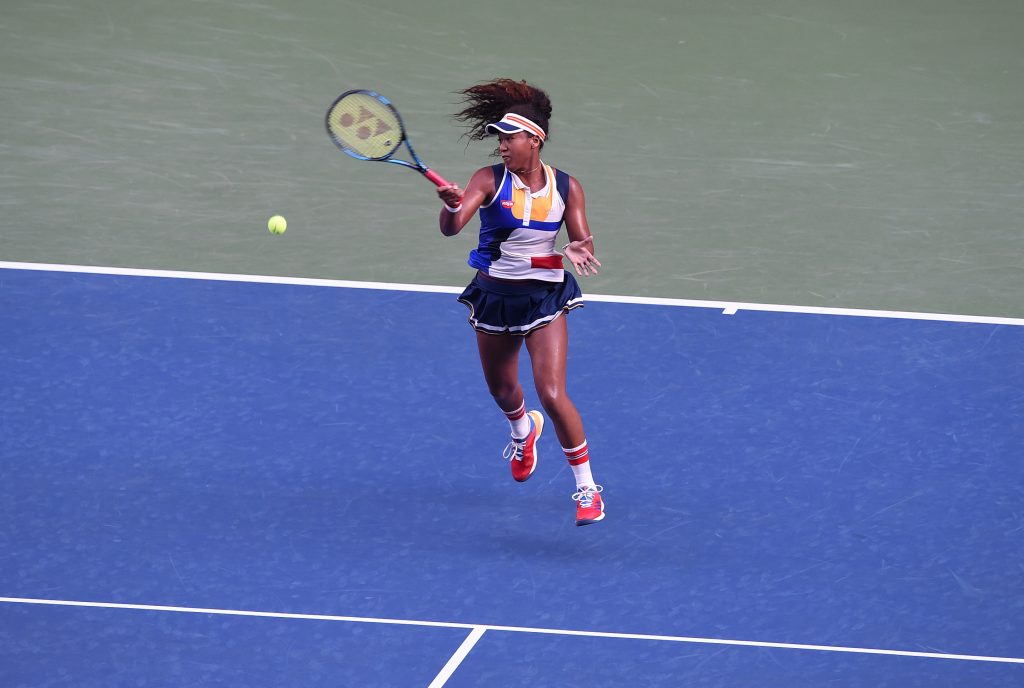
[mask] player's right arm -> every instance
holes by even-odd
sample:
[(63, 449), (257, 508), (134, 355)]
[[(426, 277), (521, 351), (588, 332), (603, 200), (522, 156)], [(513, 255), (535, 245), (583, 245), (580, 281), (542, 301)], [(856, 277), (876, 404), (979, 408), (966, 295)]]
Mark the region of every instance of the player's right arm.
[[(471, 178), (465, 190), (460, 189), (457, 185), (444, 186), (437, 189), (438, 196), (447, 207), (442, 208), (439, 215), (439, 225), (441, 233), (446, 236), (453, 236), (459, 233), (476, 213), (480, 207), (490, 201), (495, 192), (494, 174), (489, 167), (478, 169)], [(458, 208), (454, 212), (448, 208)]]

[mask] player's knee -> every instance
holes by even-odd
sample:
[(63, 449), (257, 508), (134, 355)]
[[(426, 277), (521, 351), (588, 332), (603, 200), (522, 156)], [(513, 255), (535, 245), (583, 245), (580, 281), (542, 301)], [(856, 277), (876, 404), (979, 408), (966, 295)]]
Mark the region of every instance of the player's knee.
[(494, 399), (500, 402), (516, 397), (518, 394), (518, 386), (515, 382), (499, 381), (489, 381), (488, 388), (490, 393)]
[(567, 399), (564, 388), (558, 385), (539, 385), (536, 390), (541, 404), (549, 416), (557, 416), (560, 414), (562, 407)]

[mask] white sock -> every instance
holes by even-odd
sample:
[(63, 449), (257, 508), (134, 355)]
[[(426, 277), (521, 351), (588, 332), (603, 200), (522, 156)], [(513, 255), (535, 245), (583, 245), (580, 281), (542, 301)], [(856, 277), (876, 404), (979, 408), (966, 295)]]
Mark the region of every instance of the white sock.
[(589, 487), (593, 488), (596, 487), (592, 474), (589, 462), (587, 462), (576, 466), (571, 466), (576, 480), (577, 488)]
[(596, 487), (592, 474), (589, 459), (589, 449), (585, 439), (582, 445), (574, 448), (562, 448), (564, 452), (572, 470), (577, 484), (577, 488), (589, 487), (593, 488)]
[(531, 421), (525, 410), (525, 400), (519, 408), (512, 412), (504, 412), (510, 424), (512, 437), (516, 439), (523, 439), (527, 437), (530, 431), (530, 425)]

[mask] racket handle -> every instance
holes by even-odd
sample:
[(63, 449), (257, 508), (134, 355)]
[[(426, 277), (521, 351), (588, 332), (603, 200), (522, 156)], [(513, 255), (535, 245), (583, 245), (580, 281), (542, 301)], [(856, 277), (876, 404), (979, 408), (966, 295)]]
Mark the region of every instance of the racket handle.
[(451, 186), (451, 184), (438, 174), (430, 169), (424, 169), (423, 172), (424, 176), (438, 187)]

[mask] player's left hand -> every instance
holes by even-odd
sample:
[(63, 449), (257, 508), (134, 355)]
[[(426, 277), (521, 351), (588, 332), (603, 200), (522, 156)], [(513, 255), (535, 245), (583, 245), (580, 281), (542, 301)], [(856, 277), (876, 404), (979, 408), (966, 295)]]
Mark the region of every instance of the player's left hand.
[(572, 263), (578, 275), (597, 275), (598, 272), (596, 268), (602, 266), (593, 254), (593, 237), (589, 236), (582, 240), (570, 242), (564, 249), (564, 254)]

